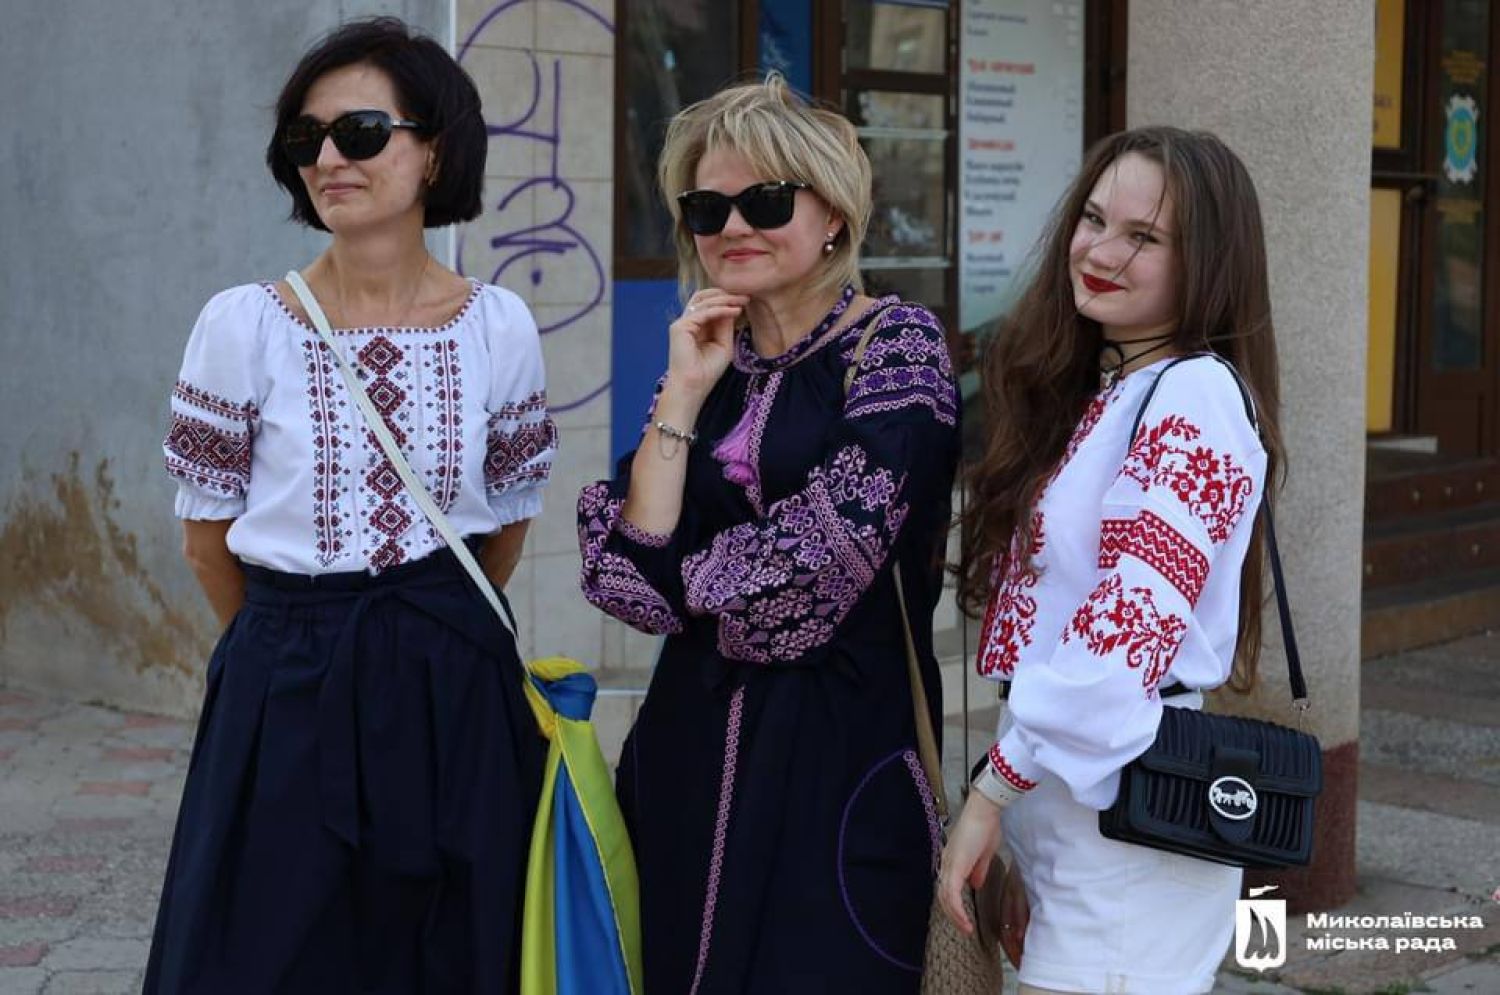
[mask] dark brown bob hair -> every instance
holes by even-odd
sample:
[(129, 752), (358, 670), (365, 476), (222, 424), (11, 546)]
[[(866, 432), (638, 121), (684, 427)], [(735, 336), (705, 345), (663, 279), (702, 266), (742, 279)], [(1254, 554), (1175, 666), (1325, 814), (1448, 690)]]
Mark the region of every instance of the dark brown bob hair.
[[(1069, 246), (1088, 197), (1102, 174), (1121, 157), (1133, 152), (1161, 165), (1175, 214), (1179, 326), (1171, 351), (1183, 354), (1211, 350), (1231, 362), (1251, 390), (1268, 459), (1266, 500), (1275, 494), (1285, 465), (1279, 426), (1279, 383), (1262, 220), (1255, 188), (1241, 160), (1215, 135), (1169, 127), (1145, 127), (1108, 136), (1088, 151), (1078, 175), (1055, 210), (1038, 248), (1031, 280), (981, 360), (981, 393), (988, 433), (981, 457), (966, 471), (967, 505), (962, 521), (962, 555), (956, 570), (960, 605), (971, 617), (981, 615), (991, 594), (991, 571), (1009, 551), (1017, 530), (1020, 556), (1031, 557), (1030, 512), (1099, 383), (1100, 325), (1076, 311)], [(1240, 625), (1230, 686), (1244, 692), (1253, 686), (1260, 649), (1264, 544), (1261, 520), (1257, 518), (1241, 576)]]
[(282, 88), (276, 104), (275, 123), (265, 160), (276, 182), (292, 196), (291, 219), (326, 232), (296, 167), (280, 146), (284, 129), (301, 115), (309, 89), (325, 73), (351, 65), (368, 64), (384, 72), (395, 88), (401, 114), (426, 126), (418, 134), (422, 140), (437, 143), (437, 175), (425, 198), (424, 227), (434, 228), (475, 219), (482, 209), (481, 197), (488, 142), (477, 89), (468, 74), (436, 40), (411, 30), (404, 22), (391, 16), (354, 20), (331, 31), (303, 56)]

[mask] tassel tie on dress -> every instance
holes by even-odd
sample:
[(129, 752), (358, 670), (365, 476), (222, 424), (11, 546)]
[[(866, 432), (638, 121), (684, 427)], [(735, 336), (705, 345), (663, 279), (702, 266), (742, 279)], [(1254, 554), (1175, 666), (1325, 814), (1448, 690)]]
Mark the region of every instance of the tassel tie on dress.
[(758, 468), (752, 459), (751, 448), (754, 430), (766, 392), (759, 389), (758, 379), (753, 377), (747, 390), (747, 399), (743, 415), (738, 422), (714, 449), (712, 455), (724, 465), (723, 472), (726, 479), (742, 487), (748, 488), (758, 484)]
[(723, 464), (723, 474), (728, 481), (747, 489), (759, 489), (758, 468), (754, 458), (758, 432), (762, 430), (770, 412), (763, 409), (773, 402), (775, 393), (758, 374), (763, 369), (775, 372), (788, 368), (810, 352), (838, 322), (854, 298), (854, 287), (846, 284), (832, 308), (814, 329), (781, 355), (770, 360), (763, 359), (755, 354), (751, 345), (751, 331), (748, 327), (742, 330), (736, 344), (736, 365), (752, 373), (747, 387), (744, 411), (736, 424), (715, 446), (712, 456)]

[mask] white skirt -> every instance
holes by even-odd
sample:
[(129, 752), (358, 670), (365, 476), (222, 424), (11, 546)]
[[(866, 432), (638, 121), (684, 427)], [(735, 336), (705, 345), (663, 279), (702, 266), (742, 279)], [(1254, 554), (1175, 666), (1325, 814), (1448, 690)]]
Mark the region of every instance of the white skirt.
[(1213, 991), (1217, 970), (1233, 939), (1236, 901), (1241, 895), (1242, 869), (1106, 839), (1098, 832), (1098, 812), (1078, 804), (1060, 779), (1049, 775), (1025, 796), (1006, 807), (1002, 819), (1005, 839), (1020, 869), (1031, 907), (1019, 978), (1025, 984), (1064, 992), (1181, 995)]

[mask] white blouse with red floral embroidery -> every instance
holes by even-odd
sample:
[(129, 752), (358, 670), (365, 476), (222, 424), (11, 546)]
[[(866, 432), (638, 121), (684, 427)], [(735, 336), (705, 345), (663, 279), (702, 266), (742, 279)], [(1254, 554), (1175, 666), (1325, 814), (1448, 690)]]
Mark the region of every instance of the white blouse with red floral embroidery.
[[(175, 513), (186, 520), (235, 520), (228, 533), (228, 548), (246, 562), (302, 574), (381, 569), (419, 558), (444, 544), (405, 488), (350, 399), (334, 358), (311, 327), (292, 315), (270, 284), (249, 284), (220, 292), (204, 306), (190, 337), (171, 401), (171, 424), (164, 446), (166, 468), (179, 485)], [(420, 477), (461, 534), (486, 534), (538, 514), (556, 446), (556, 430), (547, 413), (544, 374), (537, 328), (523, 301), (510, 291), (476, 282), (461, 312), (443, 327), (336, 329), (333, 335)]]
[(1145, 392), (1171, 359), (1138, 370), (1092, 400), (1033, 512), (1034, 556), (1019, 563), (1014, 546), (996, 569), (995, 590), (982, 630), (977, 666), (980, 675), (1013, 683), (985, 779), (1009, 792), (1029, 792), (1045, 775), (1062, 778), (1078, 803), (1098, 810), (1110, 806), (1117, 791), (1120, 769), (1151, 745), (1164, 707), (1157, 690), (1168, 678), (1195, 690), (1217, 687), (1229, 676), (1238, 631), (1240, 574), (1261, 496), (1267, 460), (1232, 374), (1218, 362), (1207, 356), (1174, 366), (1152, 398), (1134, 442), (1127, 439)]

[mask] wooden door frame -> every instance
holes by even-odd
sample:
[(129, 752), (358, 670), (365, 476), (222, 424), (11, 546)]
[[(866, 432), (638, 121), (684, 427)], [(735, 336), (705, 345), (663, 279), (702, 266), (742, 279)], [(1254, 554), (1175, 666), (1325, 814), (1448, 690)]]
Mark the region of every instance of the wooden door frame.
[(1401, 134), (1398, 149), (1372, 149), (1371, 188), (1400, 190), (1402, 194), (1398, 262), (1395, 344), (1391, 434), (1410, 434), (1417, 430), (1417, 373), (1420, 365), (1418, 328), (1422, 318), (1423, 289), (1432, 261), (1424, 256), (1426, 214), (1436, 185), (1436, 174), (1427, 169), (1424, 152), (1427, 138), (1427, 67), (1431, 61), (1426, 46), (1430, 16), (1418, 16), (1413, 8), (1433, 6), (1406, 0), (1403, 20)]

